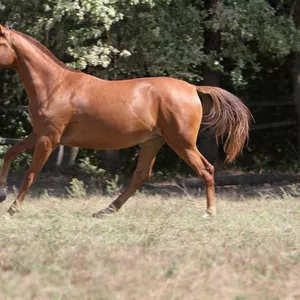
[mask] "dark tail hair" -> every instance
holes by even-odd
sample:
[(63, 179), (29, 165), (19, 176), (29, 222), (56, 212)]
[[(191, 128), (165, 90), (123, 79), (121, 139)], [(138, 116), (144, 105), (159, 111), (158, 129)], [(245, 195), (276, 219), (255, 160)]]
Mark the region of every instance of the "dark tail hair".
[[(248, 138), (250, 122), (252, 116), (249, 110), (240, 99), (227, 91), (217, 87), (203, 86), (196, 86), (196, 88), (199, 93), (203, 108), (203, 124), (206, 124), (208, 128), (212, 128), (215, 133), (217, 142), (220, 138), (224, 143), (223, 147), (226, 154), (226, 162), (230, 163), (240, 154)], [(211, 101), (207, 101), (206, 95), (209, 95)]]

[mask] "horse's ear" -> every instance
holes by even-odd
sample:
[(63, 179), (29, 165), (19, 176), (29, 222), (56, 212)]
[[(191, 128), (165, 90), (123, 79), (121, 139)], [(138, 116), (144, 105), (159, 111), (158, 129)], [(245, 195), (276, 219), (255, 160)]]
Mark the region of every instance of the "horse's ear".
[(0, 23), (0, 34), (3, 35), (4, 33), (4, 28)]

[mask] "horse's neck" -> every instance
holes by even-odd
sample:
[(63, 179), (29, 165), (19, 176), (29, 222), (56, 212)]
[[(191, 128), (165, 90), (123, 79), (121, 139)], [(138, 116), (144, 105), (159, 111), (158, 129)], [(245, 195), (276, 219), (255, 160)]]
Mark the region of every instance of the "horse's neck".
[(17, 57), (15, 67), (24, 85), (26, 91), (29, 97), (29, 106), (35, 106), (42, 107), (47, 105), (49, 97), (56, 86), (59, 82), (64, 70), (54, 62), (53, 62), (51, 58), (44, 54), (38, 49), (26, 41), (24, 42), (29, 45), (22, 45), (17, 52)]

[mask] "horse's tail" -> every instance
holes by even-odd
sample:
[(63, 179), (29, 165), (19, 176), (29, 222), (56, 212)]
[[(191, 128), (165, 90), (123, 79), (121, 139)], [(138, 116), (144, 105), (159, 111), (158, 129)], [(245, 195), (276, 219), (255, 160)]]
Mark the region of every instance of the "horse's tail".
[(196, 88), (199, 93), (203, 108), (203, 123), (212, 128), (215, 133), (217, 142), (220, 138), (224, 143), (223, 147), (226, 154), (226, 162), (231, 163), (242, 150), (248, 138), (250, 122), (252, 116), (250, 112), (240, 99), (227, 91), (217, 87), (203, 86), (197, 86)]

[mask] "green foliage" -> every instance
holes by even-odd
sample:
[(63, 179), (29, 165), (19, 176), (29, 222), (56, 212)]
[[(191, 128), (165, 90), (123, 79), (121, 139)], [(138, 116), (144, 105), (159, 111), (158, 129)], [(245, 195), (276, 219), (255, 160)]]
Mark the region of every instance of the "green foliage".
[(114, 193), (120, 190), (119, 179), (119, 177), (116, 173), (116, 175), (111, 178), (112, 179), (107, 179), (106, 182), (106, 192), (109, 194)]
[[(17, 5), (13, 5), (11, 0), (0, 0), (0, 13), (1, 21), (21, 31), (26, 32), (40, 40), (60, 58), (74, 67), (84, 69), (88, 66), (106, 68), (110, 65), (109, 76), (123, 76), (168, 75), (196, 81), (201, 80), (202, 66), (206, 64), (213, 68), (224, 72), (231, 77), (234, 85), (244, 84), (242, 71), (251, 69), (255, 73), (261, 71), (258, 56), (262, 54), (273, 59), (281, 59), (290, 54), (292, 50), (300, 49), (300, 33), (296, 28), (290, 15), (283, 12), (278, 12), (267, 0), (245, 0), (237, 1), (231, 0), (223, 1), (211, 19), (207, 22), (206, 17), (213, 12), (204, 10), (204, 1), (180, 0), (104, 0), (100, 1), (88, 0), (81, 1), (55, 0), (40, 0), (33, 3), (22, 1)], [(204, 38), (203, 34), (205, 27), (221, 31), (222, 48), (220, 53), (212, 52), (205, 56), (203, 49)]]
[[(226, 0), (218, 13), (212, 21), (207, 22), (207, 26), (216, 30), (221, 30), (222, 47), (219, 60), (221, 66), (223, 63), (223, 68), (227, 74), (231, 77), (234, 86), (245, 85), (242, 72), (251, 71), (251, 76), (255, 76), (261, 69), (259, 58), (262, 55), (270, 61), (276, 61), (278, 62), (289, 55), (292, 51), (300, 49), (300, 31), (296, 28), (291, 16), (286, 14), (280, 14), (266, 0), (242, 0), (238, 1), (230, 0)], [(212, 61), (209, 57), (207, 61)], [(215, 65), (210, 65), (213, 69)]]
[[(119, 183), (119, 176), (116, 174), (110, 174), (103, 169), (95, 165), (91, 162), (90, 157), (85, 157), (80, 159), (79, 170), (85, 174), (85, 178), (87, 174), (89, 177), (89, 181), (90, 191), (98, 193), (112, 194), (120, 190), (121, 187)], [(77, 194), (77, 189), (78, 185), (82, 185), (84, 182), (73, 182), (74, 178), (72, 181), (71, 185), (74, 189), (75, 194)], [(78, 188), (81, 190), (81, 187)]]
[[(170, 76), (184, 79), (190, 82), (199, 84), (203, 78), (203, 71), (207, 66), (224, 74), (222, 86), (242, 93), (254, 99), (267, 89), (266, 97), (272, 98), (281, 87), (265, 74), (268, 68), (277, 69), (286, 64), (292, 52), (300, 50), (300, 30), (295, 27), (291, 14), (292, 1), (242, 0), (229, 0), (219, 1), (220, 5), (215, 11), (205, 9), (205, 0), (93, 0), (42, 0), (32, 1), (20, 0), (17, 5), (13, 0), (0, 0), (0, 22), (36, 38), (52, 51), (58, 58), (73, 67), (78, 68), (105, 79), (122, 79), (147, 76)], [(17, 75), (7, 70), (0, 72), (0, 106), (25, 105), (29, 102)], [(26, 112), (7, 113), (0, 110), (0, 137), (23, 137), (31, 131), (29, 117)], [(204, 54), (205, 30), (221, 31), (221, 51), (212, 51), (208, 54)], [(93, 176), (104, 175), (103, 170), (91, 165), (88, 159), (80, 162), (80, 166)], [(261, 90), (255, 87), (261, 83)]]
[(17, 29), (27, 32), (44, 42), (46, 46), (52, 48), (58, 55), (62, 59), (66, 58), (67, 53), (71, 60), (70, 65), (80, 69), (84, 69), (89, 65), (107, 67), (111, 61), (110, 54), (121, 52), (110, 44), (108, 33), (112, 25), (123, 19), (125, 10), (129, 7), (142, 3), (150, 6), (154, 5), (152, 0), (96, 0), (85, 0), (79, 1), (59, 0), (42, 0), (36, 1), (33, 8), (31, 2), (23, 1), (18, 5), (11, 5), (12, 0), (2, 0), (1, 5), (6, 18), (0, 18), (6, 20), (6, 23)]
[(169, 266), (166, 272), (165, 273), (165, 277), (169, 278), (173, 276), (177, 269), (177, 265), (175, 261), (172, 261)]
[[(11, 169), (13, 171), (19, 172), (20, 171), (24, 171), (29, 165), (29, 163), (31, 159), (31, 155), (26, 153), (24, 153), (19, 156), (12, 162)], [(8, 145), (0, 145), (0, 166), (2, 166), (3, 160), (3, 158), (9, 147)]]
[(71, 182), (70, 183), (70, 188), (66, 187), (66, 189), (68, 193), (70, 198), (85, 198), (87, 194), (85, 186), (83, 181), (78, 180), (77, 178), (73, 178)]
[(90, 158), (89, 157), (85, 157), (80, 160), (79, 167), (84, 173), (89, 174), (95, 176), (101, 176), (105, 175), (105, 170), (97, 167), (90, 162)]
[(45, 200), (49, 199), (50, 197), (50, 196), (47, 189), (43, 189), (39, 196), (40, 199)]
[(181, 0), (165, 1), (156, 1), (154, 7), (137, 6), (131, 9), (131, 11), (124, 19), (120, 27), (113, 26), (111, 36), (113, 41), (118, 42), (121, 48), (125, 47), (131, 52), (132, 56), (126, 62), (118, 61), (114, 67), (126, 71), (125, 66), (129, 64), (131, 68), (127, 68), (131, 77), (136, 76), (159, 76), (164, 75), (188, 79), (189, 80), (200, 80), (199, 74), (192, 70), (198, 65), (203, 64), (203, 16), (202, 11), (195, 6), (192, 1)]

